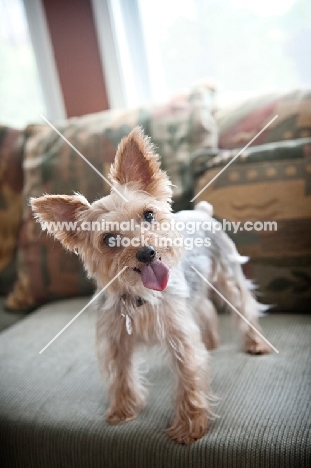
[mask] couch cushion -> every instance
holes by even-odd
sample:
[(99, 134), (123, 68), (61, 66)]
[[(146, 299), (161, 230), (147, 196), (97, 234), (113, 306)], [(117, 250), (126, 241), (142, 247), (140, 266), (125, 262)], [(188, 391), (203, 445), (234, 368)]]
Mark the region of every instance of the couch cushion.
[[(214, 207), (215, 216), (222, 221), (240, 222), (241, 226), (235, 234), (227, 227), (227, 232), (234, 240), (240, 253), (250, 257), (250, 262), (245, 266), (247, 275), (253, 278), (258, 285), (261, 293), (260, 298), (266, 303), (274, 305), (274, 310), (310, 312), (311, 292), (311, 138), (258, 146), (247, 149), (222, 173), (210, 184), (213, 179), (224, 166), (237, 154), (239, 150), (212, 152), (200, 152), (194, 157), (193, 164), (194, 177), (196, 181), (196, 193), (200, 192), (206, 185), (210, 183), (196, 200), (208, 200)], [(255, 227), (247, 232), (245, 222), (253, 222)], [(264, 222), (276, 223), (261, 230)]]
[(219, 399), (216, 411), (220, 417), (211, 423), (208, 434), (201, 440), (189, 447), (179, 446), (168, 438), (164, 431), (173, 416), (172, 392), (173, 388), (173, 377), (163, 358), (155, 350), (143, 354), (147, 361), (146, 372), (150, 394), (147, 405), (135, 421), (116, 426), (107, 425), (104, 416), (108, 406), (106, 381), (100, 377), (95, 355), (95, 313), (87, 309), (40, 355), (39, 351), (78, 313), (88, 300), (74, 299), (46, 305), (0, 335), (0, 437), (2, 444), (0, 455), (0, 465), (9, 468), (25, 466), (38, 467), (112, 467), (128, 468), (176, 467), (243, 468), (306, 467), (311, 465), (310, 396), (310, 348), (311, 316), (273, 315), (261, 319), (264, 334), (280, 352), (260, 357), (246, 355), (240, 351), (238, 336), (231, 328), (232, 322), (228, 316), (220, 316), (221, 347), (211, 353), (212, 389)]
[(16, 267), (15, 256), (17, 247), (18, 231), (21, 222), (22, 206), (22, 196), (23, 178), (22, 163), (23, 131), (3, 126), (0, 126), (0, 295), (8, 293), (12, 287), (16, 278)]
[(5, 329), (12, 325), (16, 322), (20, 320), (25, 317), (25, 313), (12, 313), (6, 310), (4, 306), (5, 297), (0, 297), (0, 332)]
[[(93, 284), (86, 280), (84, 269), (77, 256), (64, 250), (60, 243), (47, 235), (34, 220), (28, 201), (30, 197), (38, 197), (45, 193), (64, 194), (71, 194), (75, 191), (83, 194), (91, 202), (109, 193), (110, 188), (94, 170), (48, 125), (31, 125), (26, 131), (33, 135), (28, 138), (25, 151), (24, 166), (25, 181), (23, 195), (23, 220), (20, 232), (18, 258), (18, 280), (6, 303), (10, 310), (31, 309), (42, 303), (59, 298), (90, 294), (93, 289)], [(113, 110), (71, 119), (58, 125), (58, 129), (91, 163), (99, 172), (107, 176), (121, 138), (127, 135), (134, 126), (141, 125), (157, 147), (161, 158), (161, 165), (170, 175), (172, 182), (176, 185), (174, 195), (176, 210), (189, 202), (193, 188), (189, 168), (191, 152), (201, 147), (215, 147), (217, 140), (217, 131), (211, 112), (213, 91), (201, 84), (187, 94), (180, 95), (163, 105), (151, 105), (128, 111), (120, 110)]]
[(226, 96), (226, 101), (218, 104), (215, 115), (219, 129), (219, 148), (232, 149), (245, 146), (267, 123), (277, 115), (278, 117), (251, 145), (257, 145), (287, 140), (311, 137), (311, 89), (296, 89), (298, 90), (266, 92), (254, 95), (238, 95), (230, 97)]

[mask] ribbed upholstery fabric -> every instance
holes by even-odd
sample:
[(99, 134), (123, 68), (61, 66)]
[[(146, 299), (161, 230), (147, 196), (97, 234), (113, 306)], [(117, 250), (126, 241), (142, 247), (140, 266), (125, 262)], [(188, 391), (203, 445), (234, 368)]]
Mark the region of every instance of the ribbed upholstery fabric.
[(94, 312), (86, 311), (72, 323), (40, 356), (39, 352), (86, 303), (87, 299), (77, 299), (48, 304), (0, 334), (0, 467), (61, 468), (125, 467), (146, 468), (160, 467), (177, 468), (223, 468), (311, 467), (311, 391), (310, 352), (311, 316), (279, 315), (264, 317), (261, 321), (264, 334), (280, 352), (261, 357), (246, 355), (240, 351), (238, 337), (228, 316), (220, 316), (220, 325), (222, 341), (220, 348), (211, 353), (212, 389), (219, 399), (215, 410), (220, 417), (211, 423), (209, 432), (204, 438), (190, 446), (180, 446), (167, 437), (165, 430), (173, 416), (172, 400), (173, 376), (162, 355), (153, 351), (147, 355), (145, 369), (149, 382), (148, 404), (136, 420), (117, 426), (107, 425), (104, 417), (108, 403), (105, 383), (99, 373), (95, 354)]

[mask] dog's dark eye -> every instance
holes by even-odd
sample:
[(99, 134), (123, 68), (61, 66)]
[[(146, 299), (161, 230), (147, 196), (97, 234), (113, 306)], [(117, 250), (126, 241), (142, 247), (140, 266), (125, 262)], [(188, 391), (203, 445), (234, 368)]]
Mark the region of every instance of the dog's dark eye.
[(153, 211), (149, 210), (144, 212), (144, 217), (145, 221), (146, 221), (150, 223), (154, 223), (155, 221), (155, 217)]
[(117, 243), (117, 236), (114, 234), (107, 234), (103, 236), (103, 243), (105, 244), (109, 247), (115, 247)]

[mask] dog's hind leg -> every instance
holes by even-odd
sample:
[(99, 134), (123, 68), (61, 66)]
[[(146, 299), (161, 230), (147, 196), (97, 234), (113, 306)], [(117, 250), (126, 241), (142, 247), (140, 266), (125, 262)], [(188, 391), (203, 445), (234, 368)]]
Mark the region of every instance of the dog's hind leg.
[(259, 303), (255, 298), (254, 289), (252, 282), (245, 278), (241, 265), (245, 262), (245, 257), (240, 256), (233, 242), (225, 233), (221, 232), (218, 237), (219, 242), (218, 247), (217, 261), (214, 265), (214, 272), (213, 285), (216, 289), (225, 299), (221, 299), (221, 296), (216, 294), (215, 297), (226, 304), (232, 313), (242, 334), (243, 340), (243, 347), (245, 351), (251, 354), (263, 354), (271, 352), (271, 348), (261, 335), (261, 330), (258, 319), (262, 312), (268, 308), (268, 307)]
[(271, 352), (271, 348), (261, 336), (261, 328), (259, 324), (258, 319), (261, 313), (267, 307), (257, 302), (254, 294), (252, 284), (244, 275), (240, 264), (236, 262), (232, 267), (230, 275), (227, 271), (221, 271), (218, 276), (215, 286), (226, 299), (226, 304), (232, 313), (242, 334), (243, 342), (243, 349), (250, 354), (263, 354)]

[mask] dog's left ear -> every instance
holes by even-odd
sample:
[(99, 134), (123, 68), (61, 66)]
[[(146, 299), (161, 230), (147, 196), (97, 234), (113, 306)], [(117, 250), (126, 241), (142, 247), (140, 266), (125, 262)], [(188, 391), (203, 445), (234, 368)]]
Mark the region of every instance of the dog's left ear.
[(149, 138), (144, 135), (143, 131), (140, 127), (136, 127), (129, 135), (121, 140), (116, 155), (114, 163), (111, 167), (110, 174), (110, 178), (114, 184), (118, 185), (131, 184), (138, 189), (146, 192), (157, 199), (164, 201), (170, 201), (172, 196), (171, 184), (165, 172), (161, 170), (158, 156), (155, 152)]

